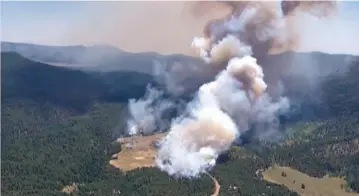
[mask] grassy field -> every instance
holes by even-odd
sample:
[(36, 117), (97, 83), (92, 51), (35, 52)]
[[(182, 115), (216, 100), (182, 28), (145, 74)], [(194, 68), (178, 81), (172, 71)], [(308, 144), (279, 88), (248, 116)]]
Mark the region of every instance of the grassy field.
[(122, 150), (118, 153), (113, 155), (114, 159), (110, 160), (110, 164), (115, 167), (120, 169), (123, 171), (129, 171), (137, 168), (146, 167), (154, 167), (154, 159), (156, 155), (156, 149), (153, 145), (153, 143), (159, 140), (164, 137), (167, 133), (162, 133), (149, 136), (136, 136), (124, 138), (121, 138), (117, 141), (121, 143)]
[(349, 193), (347, 189), (346, 182), (343, 178), (333, 177), (326, 176), (322, 178), (314, 178), (307, 175), (296, 170), (292, 169), (288, 167), (275, 166), (269, 168), (262, 173), (264, 180), (273, 183), (280, 185), (283, 185), (289, 189), (294, 191), (303, 196), (358, 196), (359, 194), (350, 192)]

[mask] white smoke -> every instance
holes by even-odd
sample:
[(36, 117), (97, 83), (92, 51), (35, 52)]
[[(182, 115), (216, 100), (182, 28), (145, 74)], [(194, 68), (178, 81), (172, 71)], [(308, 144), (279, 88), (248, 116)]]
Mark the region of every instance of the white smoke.
[[(267, 85), (264, 80), (264, 75), (262, 69), (257, 63), (257, 59), (250, 55), (260, 56), (268, 54), (274, 42), (285, 45), (290, 43), (288, 20), (284, 19), (285, 15), (292, 12), (300, 4), (283, 4), (279, 2), (271, 3), (270, 6), (263, 2), (251, 2), (243, 4), (238, 2), (239, 7), (234, 3), (230, 3), (234, 9), (229, 16), (221, 19), (208, 22), (204, 30), (205, 37), (201, 38), (195, 37), (192, 43), (192, 48), (196, 50), (198, 56), (210, 66), (217, 66), (223, 70), (216, 77), (214, 81), (204, 84), (200, 87), (195, 98), (188, 104), (186, 113), (174, 120), (168, 134), (161, 142), (155, 162), (160, 169), (171, 175), (186, 177), (195, 177), (213, 167), (219, 155), (229, 149), (242, 133), (254, 128), (260, 139), (278, 133), (278, 115), (285, 112), (289, 107), (289, 100), (279, 95), (277, 99), (273, 99), (266, 93)], [(137, 125), (130, 127), (130, 133), (138, 133), (140, 129), (146, 129), (152, 132), (155, 128), (154, 123), (158, 117), (157, 109), (161, 113), (162, 107), (154, 109), (146, 99), (136, 103), (132, 102), (132, 110), (133, 120), (129, 123)], [(301, 5), (304, 10), (308, 9), (306, 4)], [(150, 101), (153, 97), (146, 98)]]
[(288, 102), (284, 101), (273, 103), (267, 95), (262, 95), (266, 87), (261, 69), (256, 63), (255, 59), (249, 56), (245, 56), (241, 58), (233, 58), (229, 63), (226, 69), (219, 74), (214, 81), (205, 84), (201, 86), (195, 99), (188, 104), (188, 108), (190, 116), (182, 117), (174, 121), (168, 134), (161, 143), (156, 160), (157, 166), (171, 175), (190, 177), (194, 177), (214, 166), (217, 158), (220, 154), (228, 150), (234, 141), (240, 136), (241, 132), (248, 130), (252, 122), (264, 122), (271, 123), (280, 109), (287, 105)]
[(229, 35), (223, 39), (217, 44), (210, 48), (209, 41), (204, 38), (195, 38), (192, 43), (192, 47), (196, 48), (202, 59), (207, 63), (221, 63), (226, 61), (232, 57), (235, 56), (239, 56), (245, 54), (250, 54), (252, 53), (251, 48), (245, 44), (241, 43), (237, 38), (231, 35)]
[(163, 98), (163, 92), (155, 89), (149, 86), (148, 86), (144, 97), (138, 100), (133, 99), (129, 100), (128, 109), (129, 109), (130, 117), (127, 123), (128, 127), (127, 133), (130, 135), (141, 134), (150, 134), (156, 131), (162, 130), (166, 127), (166, 123), (163, 120), (162, 116), (164, 112), (171, 108), (175, 107), (175, 104), (171, 101)]
[(218, 31), (212, 26), (212, 32), (225, 31), (226, 35), (219, 39), (212, 36), (201, 38), (194, 38), (192, 46), (204, 61), (212, 65), (217, 65), (227, 64), (226, 69), (219, 73), (214, 81), (204, 84), (199, 88), (196, 98), (188, 104), (187, 109), (190, 115), (181, 117), (173, 121), (169, 134), (162, 140), (156, 159), (156, 163), (159, 168), (170, 175), (188, 177), (195, 177), (214, 166), (219, 155), (228, 150), (235, 140), (255, 122), (267, 126), (261, 126), (269, 132), (275, 131), (278, 125), (277, 114), (288, 109), (289, 103), (285, 97), (274, 102), (265, 92), (267, 85), (263, 79), (264, 75), (261, 67), (257, 64), (257, 60), (251, 56), (252, 52), (251, 46), (239, 39), (238, 35), (244, 33), (251, 25), (251, 31), (255, 33), (256, 38), (261, 42), (271, 39), (275, 36), (278, 28), (277, 19), (262, 21), (258, 23), (258, 7), (251, 7), (237, 18), (233, 17), (224, 24)]

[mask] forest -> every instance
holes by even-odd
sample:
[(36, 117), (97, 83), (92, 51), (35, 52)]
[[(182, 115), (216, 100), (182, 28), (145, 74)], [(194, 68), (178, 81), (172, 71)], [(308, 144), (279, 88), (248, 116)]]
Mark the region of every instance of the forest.
[[(171, 177), (156, 168), (144, 168), (124, 173), (112, 167), (108, 163), (113, 153), (120, 151), (120, 146), (114, 145), (115, 135), (125, 132), (127, 112), (127, 97), (141, 97), (147, 83), (151, 82), (151, 77), (134, 73), (122, 73), (114, 74), (104, 82), (102, 75), (46, 65), (28, 60), (15, 53), (2, 53), (1, 80), (2, 89), (1, 122), (1, 194), (10, 196), (31, 195), (67, 195), (61, 191), (65, 186), (75, 184), (77, 189), (71, 195), (124, 195), (128, 196), (153, 195), (210, 195), (213, 189), (211, 179), (205, 175), (197, 179), (179, 179)], [(324, 103), (316, 105), (313, 110), (331, 112), (326, 118), (315, 118), (298, 121), (291, 121), (283, 127), (284, 137), (279, 141), (259, 141), (254, 139), (241, 146), (235, 146), (219, 160), (219, 164), (210, 172), (221, 184), (221, 196), (237, 195), (270, 195), (275, 196), (286, 195), (298, 195), (285, 187), (266, 182), (256, 172), (275, 164), (291, 167), (315, 177), (320, 177), (328, 174), (332, 176), (344, 176), (348, 182), (348, 186), (354, 191), (359, 192), (359, 93), (358, 66), (354, 66), (345, 76), (330, 77), (323, 86)], [(133, 79), (135, 77), (143, 80)]]

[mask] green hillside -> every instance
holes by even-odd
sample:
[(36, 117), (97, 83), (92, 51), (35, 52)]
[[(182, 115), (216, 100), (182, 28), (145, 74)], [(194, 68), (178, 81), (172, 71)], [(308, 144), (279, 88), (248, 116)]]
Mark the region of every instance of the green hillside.
[(149, 75), (133, 72), (87, 72), (60, 67), (53, 66), (28, 60), (16, 53), (1, 53), (2, 67), (1, 66), (2, 88), (2, 98), (4, 101), (16, 99), (25, 99), (35, 101), (39, 103), (51, 103), (65, 107), (74, 108), (81, 110), (87, 110), (94, 102), (108, 101), (127, 102), (129, 97), (138, 98), (144, 95), (147, 84), (154, 83), (153, 78)]
[[(141, 97), (147, 84), (152, 82), (152, 78), (146, 75), (129, 72), (85, 72), (46, 65), (28, 60), (15, 53), (1, 53), (2, 86), (1, 137), (1, 194), (10, 196), (21, 195), (66, 195), (60, 191), (65, 186), (75, 183), (78, 189), (72, 195), (97, 195), (102, 196), (119, 194), (128, 196), (157, 195), (210, 195), (212, 191), (212, 182), (206, 175), (197, 180), (174, 179), (155, 168), (140, 169), (126, 173), (122, 173), (107, 164), (113, 152), (119, 152), (119, 146), (112, 144), (114, 132), (124, 132), (127, 113), (127, 98)], [(315, 105), (318, 112), (332, 111), (330, 117), (323, 120), (313, 119), (309, 122), (294, 121), (290, 124), (283, 124), (287, 137), (281, 142), (266, 142), (252, 141), (240, 148), (234, 147), (210, 173), (217, 178), (221, 185), (220, 195), (226, 196), (237, 195), (268, 195), (277, 196), (298, 195), (287, 188), (263, 181), (255, 172), (275, 164), (288, 166), (313, 176), (322, 176), (326, 174), (346, 177), (349, 188), (359, 192), (359, 158), (359, 126), (357, 109), (359, 104), (358, 78), (359, 68), (356, 66), (344, 76), (330, 77), (323, 89), (323, 98), (327, 104)]]

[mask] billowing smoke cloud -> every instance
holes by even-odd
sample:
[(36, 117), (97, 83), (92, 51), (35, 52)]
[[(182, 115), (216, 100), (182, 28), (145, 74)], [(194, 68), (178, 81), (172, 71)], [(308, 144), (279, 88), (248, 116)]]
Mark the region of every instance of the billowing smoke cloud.
[[(250, 45), (255, 56), (260, 57), (267, 54), (271, 51), (279, 51), (292, 50), (301, 48), (302, 43), (299, 35), (295, 32), (301, 32), (301, 29), (296, 28), (299, 23), (298, 19), (308, 15), (322, 18), (334, 15), (336, 8), (336, 3), (331, 1), (310, 1), (306, 2), (280, 1), (265, 2), (261, 1), (253, 2), (222, 2), (232, 6), (232, 11), (228, 16), (208, 22), (204, 29), (204, 39), (195, 41), (200, 41), (203, 49), (211, 47), (213, 51), (208, 51), (208, 54), (215, 53), (225, 59), (217, 59), (220, 57), (212, 57), (218, 64), (220, 60), (224, 61), (228, 59), (216, 51), (219, 46), (225, 42), (235, 42), (233, 36), (239, 38), (242, 45)], [(225, 54), (229, 55), (237, 51), (232, 51)], [(205, 55), (202, 50), (201, 55)], [(222, 49), (228, 50), (227, 47)], [(232, 37), (228, 37), (230, 34)]]
[[(133, 52), (157, 52), (163, 54), (170, 54), (179, 53), (187, 55), (195, 55), (188, 44), (192, 40), (194, 35), (201, 36), (204, 27), (211, 20), (222, 18), (231, 14), (233, 7), (238, 10), (248, 6), (253, 6), (257, 4), (262, 4), (266, 6), (269, 11), (265, 11), (261, 16), (281, 5), (280, 1), (256, 1), (252, 2), (240, 1), (205, 1), (201, 2), (181, 1), (172, 2), (136, 1), (125, 1), (121, 2), (92, 2), (87, 4), (89, 8), (84, 8), (84, 19), (70, 27), (67, 32), (61, 34), (61, 43), (75, 43), (102, 44), (106, 43), (114, 45), (126, 51)], [(277, 49), (276, 53), (289, 48), (291, 50), (320, 51), (330, 53), (354, 53), (359, 54), (359, 50), (351, 40), (358, 40), (358, 26), (356, 25), (358, 16), (356, 11), (358, 4), (355, 2), (338, 2), (339, 6), (339, 14), (318, 23), (316, 18), (303, 15), (319, 15), (324, 16), (328, 13), (332, 13), (331, 2), (325, 1), (317, 1), (313, 3), (309, 1), (300, 2), (293, 6), (297, 1), (284, 1), (286, 18), (286, 25), (291, 27), (286, 30), (291, 37), (299, 37), (295, 35), (302, 35), (300, 40), (292, 38), (293, 48), (287, 45), (288, 48), (278, 46), (281, 50)], [(340, 41), (331, 39), (333, 36), (340, 37)], [(280, 11), (277, 11), (272, 15), (274, 16)], [(262, 16), (261, 20), (266, 18)]]
[[(156, 162), (159, 168), (166, 171), (171, 175), (190, 177), (196, 176), (201, 173), (214, 166), (217, 158), (220, 154), (229, 149), (233, 142), (240, 136), (241, 132), (247, 131), (253, 122), (273, 124), (277, 112), (288, 107), (288, 102), (284, 98), (278, 102), (272, 102), (268, 96), (262, 96), (266, 87), (262, 77), (261, 69), (256, 63), (255, 59), (249, 56), (245, 56), (242, 58), (235, 58), (230, 61), (227, 69), (221, 72), (214, 81), (201, 86), (195, 99), (188, 104), (188, 116), (182, 116), (173, 122), (170, 132), (160, 145)], [(243, 84), (252, 84), (247, 86)]]
[(127, 127), (128, 127), (127, 133), (130, 135), (141, 134), (146, 135), (151, 134), (155, 132), (162, 131), (166, 129), (169, 122), (166, 122), (166, 118), (170, 118), (170, 116), (163, 116), (171, 110), (179, 108), (177, 104), (172, 101), (163, 97), (163, 91), (158, 90), (152, 87), (148, 86), (146, 93), (144, 97), (138, 100), (130, 99), (128, 105), (130, 116), (127, 123), (128, 123)]
[[(317, 18), (327, 17), (335, 13), (335, 2), (300, 2), (296, 3), (286, 2), (215, 2), (224, 6), (229, 11), (223, 17), (208, 21), (204, 26), (203, 37), (194, 37), (192, 44), (193, 53), (202, 59), (207, 65), (209, 69), (216, 68), (221, 70), (213, 81), (203, 84), (199, 89), (194, 99), (187, 104), (186, 111), (172, 122), (167, 136), (161, 141), (156, 160), (156, 166), (174, 176), (195, 177), (214, 166), (219, 155), (228, 150), (233, 143), (245, 132), (254, 129), (259, 139), (264, 139), (278, 134), (278, 115), (286, 113), (290, 105), (290, 100), (280, 94), (285, 87), (276, 79), (279, 89), (275, 98), (266, 92), (271, 83), (264, 82), (264, 74), (261, 66), (257, 64), (257, 60), (271, 53), (283, 50), (290, 50), (302, 47), (301, 33), (297, 33), (296, 19), (304, 15)], [(151, 116), (158, 110), (160, 114), (162, 109), (150, 108), (146, 104), (138, 101), (137, 105), (144, 108), (139, 116), (136, 110), (132, 112), (137, 125), (148, 128), (152, 132), (156, 129), (153, 122), (160, 117)], [(196, 12), (202, 12), (201, 3), (196, 3)], [(184, 42), (179, 41), (174, 38), (175, 43)], [(171, 47), (170, 41), (165, 47)], [(137, 130), (130, 133), (137, 133)], [(200, 34), (190, 34), (194, 36)]]
[(230, 3), (233, 9), (230, 16), (217, 20), (209, 22), (205, 29), (205, 38), (194, 38), (192, 46), (200, 57), (207, 63), (213, 66), (222, 66), (226, 68), (219, 73), (214, 81), (201, 85), (195, 99), (189, 103), (187, 108), (189, 115), (181, 117), (173, 121), (170, 131), (161, 143), (156, 160), (157, 166), (171, 175), (190, 177), (194, 177), (214, 166), (219, 155), (228, 150), (234, 141), (245, 131), (249, 130), (253, 123), (260, 124), (265, 132), (262, 136), (267, 135), (276, 130), (278, 113), (285, 112), (289, 105), (289, 100), (281, 97), (277, 100), (271, 100), (270, 96), (265, 93), (267, 86), (263, 79), (264, 75), (261, 67), (257, 64), (257, 60), (250, 55), (260, 56), (268, 53), (274, 40), (280, 40), (284, 45), (288, 40), (285, 33), (284, 15), (293, 12), (293, 7), (298, 5), (286, 6), (277, 2), (275, 9), (270, 9), (262, 3), (248, 3), (243, 7), (243, 2), (240, 2), (242, 8), (238, 11), (235, 3)]

